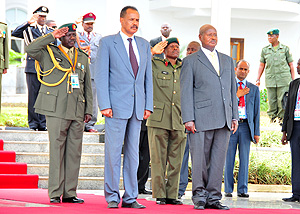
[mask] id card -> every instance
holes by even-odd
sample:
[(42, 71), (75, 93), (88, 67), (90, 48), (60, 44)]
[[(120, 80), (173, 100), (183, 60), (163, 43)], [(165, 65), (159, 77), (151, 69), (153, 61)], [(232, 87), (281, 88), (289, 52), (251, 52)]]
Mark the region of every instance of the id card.
[(295, 109), (294, 114), (294, 120), (299, 121), (300, 121), (300, 109)]
[(71, 82), (72, 88), (80, 88), (79, 83), (79, 81), (78, 74), (71, 74)]
[(238, 111), (240, 120), (241, 119), (245, 119), (246, 117), (246, 109), (244, 105), (244, 107), (238, 106)]

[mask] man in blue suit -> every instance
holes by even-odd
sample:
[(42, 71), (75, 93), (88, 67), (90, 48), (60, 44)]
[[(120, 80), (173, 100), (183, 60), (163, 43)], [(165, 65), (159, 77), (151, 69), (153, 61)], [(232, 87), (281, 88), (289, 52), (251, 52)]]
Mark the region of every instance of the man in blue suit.
[(235, 69), (236, 73), (237, 87), (237, 97), (239, 105), (238, 107), (239, 113), (239, 124), (237, 132), (233, 134), (231, 134), (226, 158), (225, 167), (224, 177), (225, 185), (225, 197), (232, 197), (232, 194), (234, 186), (234, 182), (233, 169), (234, 169), (237, 146), (238, 144), (239, 156), (239, 169), (238, 178), (237, 193), (238, 197), (243, 197), (248, 198), (250, 194), (247, 194), (248, 188), (248, 168), (249, 160), (250, 144), (252, 140), (255, 144), (259, 142), (260, 132), (260, 95), (259, 88), (255, 85), (245, 80), (249, 72), (249, 63), (244, 60), (238, 61)]
[(135, 208), (146, 208), (136, 201), (138, 195), (137, 172), (139, 161), (139, 138), (141, 126), (141, 121), (148, 118), (153, 110), (153, 89), (151, 59), (150, 45), (145, 39), (133, 35), (137, 32), (139, 25), (139, 14), (136, 8), (131, 6), (126, 6), (120, 12), (121, 31), (117, 34), (105, 37), (100, 40), (100, 46), (98, 50), (96, 63), (95, 80), (97, 91), (98, 101), (101, 113), (105, 116), (105, 179), (104, 183), (105, 197), (108, 204), (108, 208), (117, 208), (120, 201), (119, 184), (122, 146), (124, 141), (123, 174), (123, 180), (125, 192), (122, 198), (122, 207)]
[[(35, 66), (35, 60), (27, 54), (25, 71), (28, 91), (28, 124), (30, 129), (36, 131), (47, 131), (46, 124), (46, 120), (44, 115), (36, 113), (35, 112), (33, 107), (37, 98), (41, 83), (38, 81)], [(45, 23), (46, 21), (46, 17), (49, 12), (48, 8), (44, 6), (40, 6), (40, 7), (36, 9), (33, 13), (33, 15), (30, 20), (17, 27), (12, 33), (12, 36), (24, 39), (25, 44), (27, 46), (33, 41), (39, 37), (49, 33), (53, 31), (53, 29), (48, 27)]]

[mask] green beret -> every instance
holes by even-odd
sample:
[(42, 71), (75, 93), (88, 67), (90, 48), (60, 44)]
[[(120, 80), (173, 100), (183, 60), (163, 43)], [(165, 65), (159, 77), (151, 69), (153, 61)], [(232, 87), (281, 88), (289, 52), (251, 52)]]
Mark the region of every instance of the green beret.
[(69, 32), (75, 32), (77, 28), (77, 25), (74, 23), (67, 23), (69, 24), (65, 24), (59, 27), (59, 29), (63, 28), (64, 27), (68, 27), (69, 29), (68, 33)]
[(179, 40), (175, 37), (171, 37), (173, 38), (169, 38), (165, 40), (168, 41), (168, 42), (167, 46), (170, 44), (175, 42), (176, 43), (179, 45)]
[(271, 35), (276, 34), (274, 35), (279, 35), (279, 29), (272, 29), (268, 31), (267, 34)]

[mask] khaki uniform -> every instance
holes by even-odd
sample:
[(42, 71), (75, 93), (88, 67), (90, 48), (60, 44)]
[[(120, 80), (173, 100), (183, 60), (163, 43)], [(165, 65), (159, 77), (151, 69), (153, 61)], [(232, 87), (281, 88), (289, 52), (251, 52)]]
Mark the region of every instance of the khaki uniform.
[(284, 110), (282, 107), (282, 100), (284, 93), (288, 91), (289, 84), (292, 80), (289, 64), (287, 63), (293, 62), (292, 55), (289, 50), (289, 47), (279, 43), (277, 50), (276, 51), (271, 44), (263, 48), (261, 54), (260, 62), (265, 64), (265, 84), (267, 89), (268, 95), (269, 109), (267, 112), (270, 118), (277, 118), (275, 117), (284, 118)]
[[(163, 198), (176, 199), (178, 196), (178, 191), (181, 165), (185, 146), (186, 135), (184, 132), (184, 127), (181, 116), (180, 97), (180, 79), (181, 61), (177, 60), (177, 64), (173, 67), (168, 59), (161, 59), (156, 57), (152, 60), (153, 80), (153, 97), (154, 110), (152, 115), (147, 119), (149, 145), (150, 147), (152, 184), (153, 198)], [(165, 182), (165, 178), (167, 175), (167, 182)]]
[[(92, 110), (93, 102), (88, 57), (83, 51), (77, 49), (78, 55), (74, 73), (78, 75), (80, 88), (75, 88), (71, 90), (71, 84), (68, 88), (68, 77), (63, 80), (59, 85), (51, 87), (46, 85), (56, 83), (63, 78), (66, 73), (56, 67), (49, 75), (43, 77), (41, 86), (39, 92), (36, 102), (34, 106), (37, 113), (46, 115), (48, 132), (49, 133), (50, 149), (49, 180), (48, 189), (49, 197), (51, 198), (63, 196), (63, 198), (76, 197), (76, 190), (78, 182), (78, 178), (82, 146), (82, 141), (84, 125), (84, 117), (86, 113), (92, 115)], [(69, 68), (72, 66), (68, 59), (58, 47), (49, 43), (56, 41), (51, 33), (35, 40), (26, 47), (26, 52), (32, 57), (38, 60), (44, 71), (51, 69), (54, 65), (52, 60), (46, 47), (48, 44), (52, 51), (55, 59), (62, 68)], [(74, 64), (76, 57), (75, 51), (72, 64)]]
[(9, 41), (7, 31), (7, 24), (0, 22), (0, 115), (1, 113), (1, 105), (2, 81), (2, 77), (3, 71), (4, 69), (8, 69), (9, 65), (9, 44), (8, 46)]

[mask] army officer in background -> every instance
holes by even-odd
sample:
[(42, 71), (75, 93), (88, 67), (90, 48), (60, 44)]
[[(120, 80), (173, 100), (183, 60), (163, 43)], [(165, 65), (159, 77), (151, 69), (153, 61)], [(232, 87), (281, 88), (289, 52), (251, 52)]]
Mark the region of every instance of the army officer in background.
[(5, 23), (0, 22), (0, 115), (1, 113), (1, 98), (2, 78), (2, 74), (6, 74), (9, 64), (9, 48), (8, 43), (9, 41), (7, 35), (7, 24)]
[[(26, 52), (32, 57), (38, 61), (43, 70), (37, 69), (38, 80), (42, 83), (34, 108), (37, 113), (46, 115), (47, 124), (50, 144), (50, 156), (49, 175), (48, 192), (50, 199), (50, 203), (60, 203), (62, 195), (62, 202), (77, 203), (82, 203), (85, 201), (76, 197), (76, 191), (80, 166), (83, 133), (84, 129), (84, 122), (91, 121), (93, 102), (89, 66), (88, 55), (81, 50), (74, 47), (76, 39), (76, 24), (70, 23), (62, 26), (53, 32), (37, 39), (26, 47)], [(61, 45), (57, 46), (50, 44), (60, 37)]]

